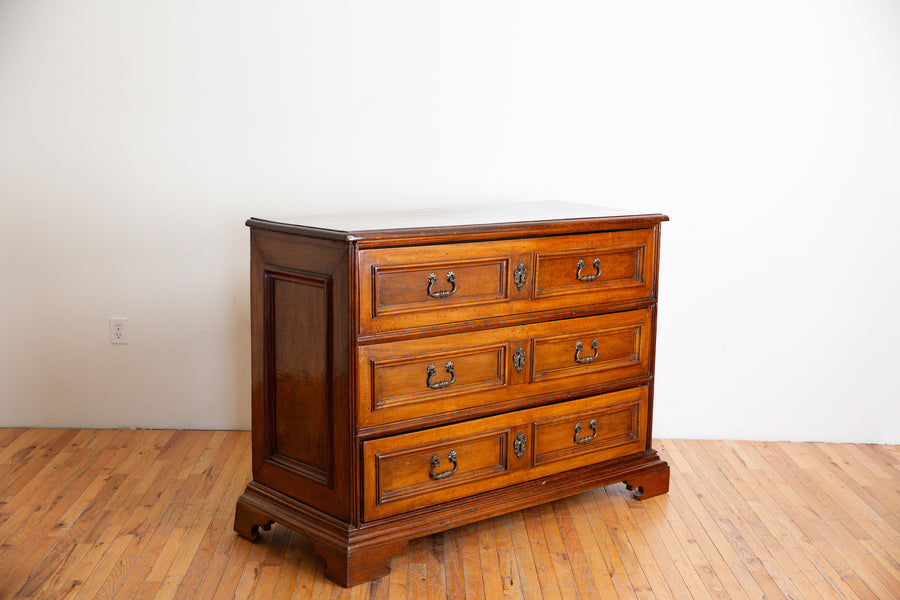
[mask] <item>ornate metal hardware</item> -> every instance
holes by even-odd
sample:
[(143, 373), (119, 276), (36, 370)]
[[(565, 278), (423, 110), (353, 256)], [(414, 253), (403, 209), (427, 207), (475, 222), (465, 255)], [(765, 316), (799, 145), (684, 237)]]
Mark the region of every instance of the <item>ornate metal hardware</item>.
[(579, 259), (577, 263), (577, 270), (576, 277), (579, 281), (590, 282), (600, 277), (601, 275), (600, 258), (598, 257), (593, 259), (593, 265), (597, 272), (595, 275), (584, 275), (580, 274), (585, 267), (585, 260)]
[(514, 452), (517, 458), (521, 458), (525, 452), (527, 440), (523, 432), (518, 432), (518, 433), (513, 443)]
[(521, 372), (525, 365), (526, 355), (522, 347), (520, 345), (514, 354), (513, 359), (513, 363), (515, 368), (517, 372)]
[(450, 451), (448, 454), (449, 461), (453, 463), (453, 469), (437, 473), (436, 470), (440, 465), (440, 459), (439, 455), (433, 455), (431, 458), (431, 470), (430, 475), (433, 480), (438, 480), (446, 478), (455, 473), (458, 469), (457, 455), (456, 451)]
[(520, 262), (514, 272), (514, 282), (518, 289), (522, 289), (526, 282), (527, 276), (527, 269), (524, 263)]
[(443, 298), (451, 296), (457, 291), (457, 287), (455, 274), (452, 270), (447, 273), (446, 279), (452, 286), (450, 290), (437, 291), (433, 291), (432, 287), (436, 284), (437, 280), (435, 273), (431, 273), (427, 275), (428, 285), (427, 292), (428, 296), (435, 298)]
[(591, 341), (591, 347), (594, 351), (594, 356), (586, 357), (581, 357), (580, 355), (583, 350), (583, 346), (580, 341), (576, 342), (575, 347), (575, 361), (579, 363), (589, 363), (596, 359), (599, 355), (598, 348), (598, 343), (596, 338)]
[(589, 427), (593, 430), (593, 435), (583, 438), (579, 439), (578, 437), (582, 430), (581, 422), (577, 422), (574, 429), (575, 433), (574, 438), (574, 442), (578, 444), (583, 444), (589, 442), (594, 439), (597, 435), (597, 424), (595, 419), (591, 419), (589, 423)]
[(434, 364), (429, 364), (426, 368), (427, 376), (426, 383), (429, 388), (434, 389), (440, 389), (448, 386), (455, 382), (454, 366), (452, 361), (446, 363), (445, 368), (446, 372), (450, 374), (451, 379), (432, 383), (431, 379), (436, 373), (436, 368)]

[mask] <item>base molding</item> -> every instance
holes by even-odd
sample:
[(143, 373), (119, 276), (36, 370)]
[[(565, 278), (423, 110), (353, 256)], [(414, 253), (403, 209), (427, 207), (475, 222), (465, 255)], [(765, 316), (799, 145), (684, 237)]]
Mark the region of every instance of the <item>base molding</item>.
[(388, 563), (392, 555), (402, 552), (409, 540), (514, 511), (519, 510), (615, 483), (625, 482), (628, 489), (634, 491), (635, 498), (642, 500), (667, 492), (669, 484), (669, 466), (653, 449), (646, 453), (561, 473), (450, 502), (367, 523), (349, 524), (255, 481), (251, 481), (237, 501), (234, 528), (239, 535), (255, 542), (275, 522), (308, 536), (312, 550), (326, 561), (326, 576), (340, 585), (347, 587), (386, 575), (389, 571)]

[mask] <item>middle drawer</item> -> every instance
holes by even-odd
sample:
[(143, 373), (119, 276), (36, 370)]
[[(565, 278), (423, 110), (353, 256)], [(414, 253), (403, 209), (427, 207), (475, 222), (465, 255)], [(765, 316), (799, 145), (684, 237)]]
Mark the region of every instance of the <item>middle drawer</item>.
[(649, 375), (652, 338), (652, 311), (648, 309), (436, 337), (360, 346), (358, 356), (359, 395), (360, 401), (358, 417), (362, 428), (466, 411), (467, 417), (490, 413), (503, 405), (506, 410), (513, 404), (527, 406), (549, 396), (564, 397), (569, 391), (581, 393), (613, 382), (638, 380)]

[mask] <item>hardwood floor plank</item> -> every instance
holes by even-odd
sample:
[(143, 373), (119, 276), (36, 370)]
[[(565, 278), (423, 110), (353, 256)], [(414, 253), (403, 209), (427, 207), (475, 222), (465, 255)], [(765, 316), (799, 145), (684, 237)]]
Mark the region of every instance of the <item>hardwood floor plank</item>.
[(395, 600), (408, 600), (408, 580), (409, 548), (407, 547), (401, 554), (393, 556), (391, 560), (391, 570), (388, 579), (388, 597)]
[[(822, 517), (828, 513), (815, 494), (798, 494), (796, 488), (805, 481), (809, 481), (809, 475), (797, 472), (796, 465), (792, 466), (773, 446), (767, 443), (761, 443), (755, 449), (758, 453), (770, 466), (770, 471), (774, 477), (782, 478), (782, 483), (779, 488), (783, 494), (795, 494), (802, 515), (797, 521), (798, 525), (807, 521), (811, 529), (807, 535), (819, 544), (819, 548), (844, 581), (850, 586), (859, 598), (872, 599), (880, 598), (868, 582), (859, 576), (858, 564), (849, 553), (830, 523)], [(782, 474), (786, 474), (790, 481), (783, 478)]]
[(455, 528), (439, 534), (443, 537), (444, 547), (445, 580), (446, 598), (449, 600), (460, 600), (465, 599), (465, 584), (462, 557), (460, 534), (459, 528)]
[(491, 519), (499, 567), (499, 574), (505, 598), (516, 598), (520, 599), (524, 597), (522, 582), (519, 576), (519, 567), (510, 529), (509, 515), (502, 515)]
[(481, 567), (481, 575), (485, 596), (489, 599), (498, 599), (504, 597), (503, 584), (501, 580), (499, 559), (491, 520), (485, 520), (476, 523)]
[[(476, 524), (469, 524), (459, 528), (461, 549), (466, 598), (481, 600), (485, 598), (484, 583), (483, 579), (479, 544)], [(411, 594), (408, 598), (415, 598)]]
[[(692, 597), (696, 600), (713, 599), (710, 590), (717, 590), (724, 598), (724, 592), (720, 583), (710, 569), (699, 571), (695, 570), (690, 560), (674, 535), (664, 514), (664, 506), (668, 503), (668, 499), (659, 497), (640, 503), (632, 502), (628, 504), (635, 522), (635, 531), (640, 532), (653, 555), (657, 558), (656, 563), (662, 574), (673, 598), (681, 598)], [(700, 573), (706, 576), (706, 581), (701, 580)]]
[[(900, 576), (887, 569), (876, 559), (867, 552), (860, 540), (872, 540), (862, 523), (853, 518), (848, 512), (852, 512), (851, 502), (848, 498), (849, 493), (845, 493), (846, 489), (841, 487), (834, 489), (819, 484), (818, 481), (809, 477), (803, 484), (819, 501), (821, 508), (831, 517), (827, 520), (833, 525), (832, 529), (839, 538), (856, 563), (860, 565), (857, 569), (859, 577), (863, 579), (871, 589), (882, 596), (900, 588)], [(784, 447), (779, 445), (775, 448), (785, 458)]]
[(427, 564), (426, 551), (427, 538), (419, 538), (410, 541), (408, 548), (408, 585), (409, 597), (419, 599), (427, 597)]
[[(593, 490), (593, 497), (598, 506), (610, 538), (630, 583), (631, 590), (636, 598), (641, 599), (656, 598), (635, 550), (625, 531), (608, 490), (604, 489)], [(624, 581), (617, 588), (621, 596), (624, 589)]]
[(543, 598), (561, 599), (563, 597), (558, 584), (554, 570), (551, 556), (538, 512), (535, 507), (521, 510), (539, 581)]
[(551, 561), (558, 585), (563, 598), (567, 599), (579, 597), (578, 589), (575, 580), (575, 576), (572, 570), (570, 559), (551, 504), (544, 504), (536, 507), (544, 534)]
[(561, 501), (551, 503), (561, 537), (566, 550), (566, 554), (580, 597), (585, 598), (597, 597), (599, 593), (586, 557), (584, 548), (582, 544), (571, 513), (566, 502)]
[[(651, 531), (642, 532), (636, 524), (635, 513), (645, 513), (645, 502), (636, 501), (622, 485), (606, 488), (606, 492), (612, 501), (613, 506), (617, 513), (625, 535), (628, 540), (647, 579), (650, 589), (655, 597), (662, 599), (674, 598), (671, 585), (683, 585), (680, 575), (675, 570), (671, 580), (667, 579), (663, 574), (659, 566), (657, 558), (668, 558), (667, 554), (662, 546), (652, 546), (648, 541), (648, 537)], [(650, 504), (658, 501), (650, 498), (646, 503)]]
[(427, 600), (442, 600), (446, 599), (445, 575), (445, 565), (444, 536), (441, 534), (426, 537), (426, 576)]
[(526, 525), (521, 511), (516, 511), (508, 515), (511, 539), (518, 569), (518, 574), (523, 596), (526, 600), (541, 597), (540, 581), (529, 541)]
[[(706, 490), (700, 483), (691, 468), (682, 468), (689, 463), (681, 452), (680, 444), (672, 441), (670, 450), (675, 458), (674, 468), (676, 472), (671, 481), (669, 495), (673, 499), (679, 513), (694, 537), (700, 543), (706, 557), (715, 563), (718, 557), (728, 566), (727, 570), (716, 569), (717, 574), (723, 582), (736, 582), (742, 593), (751, 598), (760, 598), (765, 595), (739, 554), (736, 548), (731, 545), (719, 525), (706, 508), (704, 501)], [(726, 588), (737, 598), (737, 588), (726, 584)]]
[[(756, 547), (766, 552), (782, 575), (773, 574), (773, 578), (781, 577), (790, 582), (790, 588), (798, 591), (802, 597), (811, 599), (822, 598), (815, 585), (822, 581), (818, 572), (804, 554), (793, 552), (787, 546), (782, 530), (776, 521), (766, 512), (763, 503), (757, 498), (757, 490), (747, 484), (746, 477), (742, 474), (736, 474), (733, 466), (721, 450), (727, 451), (727, 447), (709, 442), (703, 442), (698, 445), (699, 451), (705, 459), (707, 465), (715, 475), (720, 487), (725, 493), (733, 514), (739, 515), (760, 545)], [(766, 567), (770, 574), (776, 567)], [(788, 583), (778, 586), (785, 590)]]
[[(583, 494), (584, 499), (581, 503), (607, 570), (607, 574), (617, 596), (623, 600), (636, 599), (635, 591), (631, 584), (629, 576), (603, 515), (597, 502), (596, 490)], [(597, 576), (595, 571), (595, 581)]]
[(618, 597), (612, 578), (614, 570), (607, 561), (594, 533), (592, 524), (585, 510), (585, 504), (592, 504), (591, 493), (587, 492), (576, 496), (566, 499), (573, 524), (577, 533), (595, 585), (599, 596), (603, 598), (614, 598)]
[[(773, 534), (799, 565), (803, 566), (805, 574), (820, 596), (826, 599), (848, 597), (855, 597), (851, 590), (840, 585), (840, 578), (802, 529), (789, 517), (791, 496), (774, 495), (769, 491), (776, 488), (763, 469), (756, 467), (746, 471), (747, 484), (753, 491), (756, 498), (748, 502), (765, 522), (769, 524)], [(731, 456), (732, 462), (739, 460), (741, 465), (746, 464), (743, 459), (751, 456), (750, 451), (741, 449), (740, 455), (736, 452)], [(728, 447), (734, 449), (733, 445), (729, 443)]]
[[(755, 530), (752, 516), (728, 479), (713, 465), (703, 449), (702, 443), (697, 443), (684, 453), (687, 460), (693, 461), (696, 472), (704, 475), (704, 479), (710, 483), (705, 486), (707, 492), (705, 506), (729, 541), (747, 566), (751, 574), (767, 595), (774, 597), (781, 595), (789, 597), (803, 597), (790, 577), (792, 563), (782, 566), (772, 554), (773, 543), (769, 532), (759, 528)], [(743, 512), (737, 510), (734, 503), (738, 503), (743, 508)]]
[(280, 598), (376, 599), (613, 598), (664, 598), (702, 600), (781, 598), (860, 600), (900, 598), (900, 447), (878, 445), (660, 440), (654, 444), (671, 466), (670, 493), (638, 503), (619, 484), (411, 541), (407, 550), (393, 558), (390, 576), (345, 590), (324, 578), (324, 562), (313, 553), (305, 536), (278, 525), (253, 544), (231, 531), (235, 501), (250, 477), (249, 432), (0, 429), (0, 600), (39, 598), (67, 599)]

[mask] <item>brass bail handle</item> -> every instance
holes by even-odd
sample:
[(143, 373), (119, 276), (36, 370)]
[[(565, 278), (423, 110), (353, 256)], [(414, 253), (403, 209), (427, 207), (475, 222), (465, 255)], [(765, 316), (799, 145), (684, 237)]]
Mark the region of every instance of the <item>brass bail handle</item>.
[(595, 257), (592, 262), (593, 266), (597, 271), (595, 275), (582, 275), (582, 271), (585, 267), (585, 263), (583, 259), (579, 259), (576, 264), (577, 268), (576, 277), (579, 281), (588, 282), (593, 281), (601, 276), (600, 257)]
[(580, 355), (583, 350), (583, 345), (580, 341), (576, 342), (575, 347), (575, 361), (584, 364), (589, 363), (598, 358), (599, 353), (598, 350), (598, 342), (596, 338), (591, 341), (591, 347), (594, 351), (594, 356), (582, 357)]
[(439, 455), (433, 455), (431, 458), (431, 470), (430, 475), (433, 480), (438, 480), (443, 479), (457, 472), (458, 468), (457, 451), (450, 451), (448, 454), (448, 459), (453, 465), (452, 469), (438, 473), (436, 471), (440, 464), (440, 459)]
[(450, 379), (436, 382), (432, 382), (432, 378), (436, 373), (436, 368), (434, 364), (429, 364), (426, 368), (427, 376), (426, 383), (428, 388), (433, 389), (441, 389), (450, 385), (456, 381), (453, 362), (452, 361), (448, 361), (445, 366), (446, 372), (450, 374)]
[(451, 290), (434, 291), (433, 288), (437, 281), (437, 277), (435, 273), (429, 273), (427, 277), (428, 282), (427, 295), (434, 298), (444, 298), (449, 297), (456, 293), (457, 289), (456, 278), (454, 271), (449, 271), (446, 276), (447, 281), (451, 284)]

